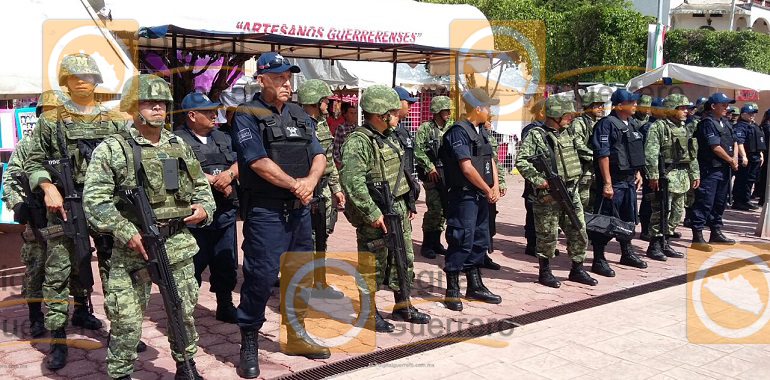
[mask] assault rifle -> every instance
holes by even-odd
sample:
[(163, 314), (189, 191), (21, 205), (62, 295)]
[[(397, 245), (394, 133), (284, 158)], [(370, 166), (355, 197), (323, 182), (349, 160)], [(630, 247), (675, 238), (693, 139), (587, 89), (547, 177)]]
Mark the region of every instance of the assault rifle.
[(583, 228), (577, 214), (569, 192), (563, 179), (555, 172), (549, 161), (544, 154), (539, 154), (526, 159), (533, 164), (537, 171), (544, 173), (547, 182), (549, 186), (549, 191), (554, 200), (558, 202), (563, 211), (565, 211), (573, 227), (578, 230)]

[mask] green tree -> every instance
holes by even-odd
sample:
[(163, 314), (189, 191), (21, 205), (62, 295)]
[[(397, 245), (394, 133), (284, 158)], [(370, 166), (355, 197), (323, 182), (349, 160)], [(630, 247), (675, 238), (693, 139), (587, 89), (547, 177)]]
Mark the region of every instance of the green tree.
[(664, 46), (664, 61), (669, 62), (674, 62), (697, 66), (716, 67), (740, 67), (759, 72), (770, 74), (770, 52), (767, 48), (770, 44), (770, 35), (751, 31), (719, 31), (697, 30), (672, 30), (666, 34)]

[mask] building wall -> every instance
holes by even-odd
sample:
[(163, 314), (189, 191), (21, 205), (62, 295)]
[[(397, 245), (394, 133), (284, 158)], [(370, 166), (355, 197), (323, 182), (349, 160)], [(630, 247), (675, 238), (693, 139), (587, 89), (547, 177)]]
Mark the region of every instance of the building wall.
[[(632, 5), (633, 8), (644, 15), (649, 16), (657, 17), (658, 11), (658, 0), (633, 0)], [(669, 16), (670, 10), (682, 4), (685, 0), (663, 0), (663, 16), (661, 20), (663, 24), (670, 25), (670, 20)]]

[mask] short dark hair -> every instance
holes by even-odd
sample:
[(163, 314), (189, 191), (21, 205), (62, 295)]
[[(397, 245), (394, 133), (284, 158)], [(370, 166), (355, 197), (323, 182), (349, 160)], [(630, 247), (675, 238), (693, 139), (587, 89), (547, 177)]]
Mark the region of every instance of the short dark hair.
[(343, 102), (341, 106), (341, 112), (343, 115), (347, 113), (348, 110), (352, 108), (355, 109), (356, 107), (352, 103), (344, 102)]

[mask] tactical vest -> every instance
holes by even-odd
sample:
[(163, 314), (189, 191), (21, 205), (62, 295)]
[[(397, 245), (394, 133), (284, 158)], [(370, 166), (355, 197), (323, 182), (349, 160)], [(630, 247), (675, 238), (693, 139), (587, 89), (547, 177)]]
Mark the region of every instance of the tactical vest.
[[(409, 190), (406, 174), (402, 172), (399, 179), (399, 169), (407, 170), (401, 163), (403, 152), (397, 143), (372, 131), (368, 125), (364, 125), (355, 129), (354, 132), (362, 133), (370, 139), (371, 144), (374, 154), (374, 160), (375, 164), (366, 175), (366, 181), (367, 185), (379, 182), (388, 182), (393, 196), (398, 197), (406, 194)], [(398, 184), (398, 188), (393, 188)]]
[(75, 183), (80, 184), (84, 183), (86, 171), (95, 147), (107, 137), (117, 132), (110, 125), (109, 117), (106, 110), (98, 104), (95, 106), (100, 108), (100, 112), (91, 122), (79, 120), (74, 121), (70, 112), (64, 105), (57, 107), (57, 135), (52, 145), (56, 147), (57, 156), (61, 156), (61, 151), (58, 140), (60, 132), (64, 139), (68, 154), (73, 161), (75, 177)]
[(666, 165), (690, 164), (696, 158), (695, 145), (695, 140), (690, 134), (688, 130), (683, 123), (679, 125), (668, 119), (665, 119), (661, 121), (664, 123), (664, 129), (663, 140), (661, 143), (663, 154)]
[[(492, 186), (494, 183), (493, 172), (491, 166), (491, 162), (493, 154), (493, 150), (488, 138), (486, 130), (481, 125), (479, 128), (480, 133), (477, 133), (475, 129), (471, 123), (467, 121), (457, 121), (444, 133), (448, 133), (452, 128), (462, 128), (465, 132), (470, 140), (471, 163), (487, 185)], [(442, 145), (442, 158), (445, 168), (456, 168), (456, 170), (445, 170), (446, 182), (447, 188), (462, 187), (475, 188), (462, 173), (457, 165), (451, 166), (446, 164), (454, 159), (446, 145)]]
[(610, 149), (610, 163), (611, 169), (615, 169), (620, 172), (629, 172), (634, 171), (645, 165), (644, 146), (644, 139), (635, 122), (631, 122), (627, 125), (615, 115), (606, 116), (612, 125), (621, 132), (621, 137), (615, 140)]
[[(243, 108), (257, 118), (257, 132), (261, 137), (267, 156), (279, 166), (283, 172), (294, 178), (302, 178), (308, 175), (311, 167), (310, 150), (312, 139), (312, 127), (307, 124), (307, 114), (298, 105), (291, 103), (283, 104), (287, 109), (289, 117), (285, 119), (281, 116), (264, 107), (260, 101), (246, 102)], [(255, 196), (268, 199), (293, 200), (297, 197), (289, 190), (276, 186), (259, 176), (252, 170), (245, 170), (240, 173), (241, 185)]]
[[(182, 218), (191, 215), (192, 198), (194, 194), (194, 180), (202, 174), (197, 168), (196, 162), (186, 157), (184, 148), (177, 140), (176, 135), (170, 138), (170, 148), (161, 148), (148, 144), (139, 145), (126, 130), (116, 135), (116, 140), (120, 143), (127, 161), (127, 170), (128, 174), (124, 183), (121, 187), (122, 190), (131, 189), (138, 185), (137, 176), (139, 176), (157, 220), (163, 220), (175, 218)], [(121, 200), (118, 200), (118, 209), (124, 217), (136, 224), (139, 224), (133, 210)]]
[[(230, 168), (235, 161), (235, 155), (223, 132), (215, 129), (208, 136), (209, 142), (204, 144), (194, 137), (192, 131), (186, 127), (175, 131), (174, 134), (179, 137), (190, 146), (204, 173), (215, 176), (224, 171)], [(213, 191), (218, 211), (224, 207), (230, 208), (234, 207), (233, 201), (237, 198), (237, 191), (232, 191), (230, 198), (225, 198), (223, 193), (217, 191)]]
[(322, 125), (322, 123), (325, 124), (323, 120), (317, 123), (315, 130), (316, 132), (316, 136), (324, 152), (324, 154), (327, 159), (327, 164), (323, 173), (324, 176), (330, 175), (334, 168), (333, 155), (332, 153), (333, 149), (333, 145), (334, 137), (331, 133), (328, 125)]
[[(592, 119), (585, 113), (581, 113), (579, 117), (581, 118), (586, 127), (588, 132), (585, 137), (585, 140), (582, 142), (587, 146), (589, 146), (589, 142), (593, 133), (593, 126), (596, 122)], [(575, 133), (574, 129), (572, 132)]]
[(550, 150), (549, 155), (552, 162), (552, 166), (565, 182), (571, 182), (577, 180), (581, 176), (582, 172), (581, 164), (575, 140), (569, 130), (565, 129), (557, 135), (553, 131), (548, 131), (543, 127), (536, 127), (531, 130), (540, 134)]
[[(427, 147), (426, 155), (432, 164), (437, 168), (443, 166), (439, 158), (439, 153), (442, 140), (441, 131), (434, 120), (430, 120), (430, 124), (428, 138), (426, 142), (426, 149)], [(418, 172), (418, 178), (424, 182), (428, 180), (428, 176), (424, 169), (418, 166), (417, 170)]]
[(747, 153), (758, 153), (766, 150), (766, 144), (764, 138), (764, 133), (758, 125), (754, 123), (749, 123), (747, 130), (747, 134), (745, 142), (745, 149)]
[(394, 131), (393, 135), (397, 140), (400, 144), (404, 152), (404, 165), (406, 170), (408, 174), (413, 175), (414, 173), (414, 141), (412, 137), (410, 132), (404, 126), (400, 124)]
[[(733, 133), (731, 126), (715, 118), (710, 114), (702, 118), (697, 128), (700, 129), (703, 123), (708, 123), (712, 124), (719, 135), (720, 139), (720, 145), (727, 154), (732, 157), (733, 153), (734, 140)], [(699, 163), (704, 167), (718, 168), (725, 167), (728, 165), (725, 161), (715, 155), (708, 144), (699, 144), (698, 157)]]

